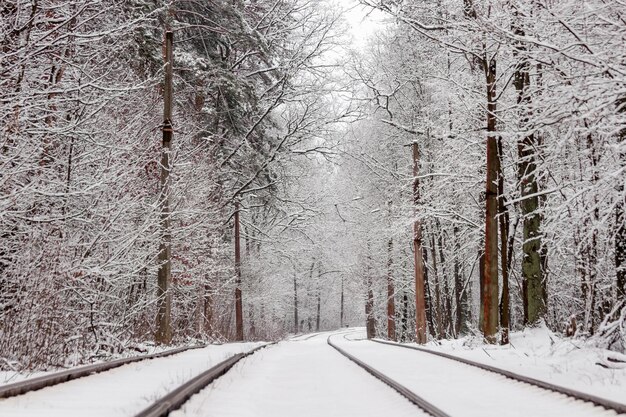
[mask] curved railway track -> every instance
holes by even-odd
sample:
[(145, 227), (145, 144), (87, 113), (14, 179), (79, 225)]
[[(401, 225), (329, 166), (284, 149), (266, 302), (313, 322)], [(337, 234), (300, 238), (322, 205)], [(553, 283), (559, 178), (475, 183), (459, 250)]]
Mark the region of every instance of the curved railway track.
[(128, 364), (146, 360), (167, 357), (193, 349), (205, 347), (206, 345), (202, 344), (200, 345), (177, 348), (157, 353), (124, 358), (106, 362), (83, 366), (21, 381), (0, 386), (0, 399), (12, 397), (20, 395), (73, 380), (90, 375), (107, 371)]
[(626, 414), (626, 404), (620, 403), (590, 394), (557, 385), (541, 380), (523, 375), (510, 371), (460, 357), (415, 346), (409, 346), (383, 340), (373, 339), (371, 341), (376, 343), (414, 350), (425, 353), (441, 357), (504, 376), (509, 379), (528, 384), (547, 390), (568, 396), (568, 397), (593, 404), (615, 412), (619, 414)]

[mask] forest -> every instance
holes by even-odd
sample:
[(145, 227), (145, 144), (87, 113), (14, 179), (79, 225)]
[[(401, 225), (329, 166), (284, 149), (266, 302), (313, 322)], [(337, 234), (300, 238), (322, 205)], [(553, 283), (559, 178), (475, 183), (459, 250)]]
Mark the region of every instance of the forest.
[(366, 325), (368, 338), (421, 342), (470, 336), (490, 344), (508, 344), (510, 331), (539, 326), (619, 352), (626, 349), (626, 2), (620, 0), (1, 0), (0, 5), (0, 370), (46, 369), (143, 349), (144, 344), (175, 345), (197, 340), (212, 342), (274, 340), (297, 333)]

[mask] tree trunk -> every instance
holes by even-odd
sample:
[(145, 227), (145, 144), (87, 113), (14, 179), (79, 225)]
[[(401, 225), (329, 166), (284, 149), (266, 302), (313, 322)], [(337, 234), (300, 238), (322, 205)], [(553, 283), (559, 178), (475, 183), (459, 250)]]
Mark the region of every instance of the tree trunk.
[[(626, 216), (625, 212), (626, 204), (626, 195), (623, 181), (621, 181), (618, 186), (617, 190), (618, 194), (617, 196), (618, 200), (616, 205), (615, 212), (616, 229), (615, 236), (615, 256), (616, 278), (616, 303), (624, 302), (626, 307)], [(626, 97), (618, 102), (618, 114), (626, 115)], [(622, 148), (620, 152), (619, 159), (622, 169), (626, 168), (626, 149)], [(626, 141), (626, 127), (620, 131), (619, 143), (623, 146)]]
[[(436, 330), (434, 318), (434, 312), (432, 300), (431, 288), (429, 278), (429, 269), (424, 267), (424, 277), (425, 295), (424, 293), (425, 302), (426, 318), (428, 330), (432, 338), (436, 338)], [(423, 247), (423, 259), (424, 265), (428, 265), (428, 251)]]
[(172, 338), (171, 319), (171, 294), (169, 290), (169, 284), (171, 280), (171, 241), (169, 197), (170, 179), (170, 164), (171, 142), (173, 134), (172, 121), (172, 105), (173, 55), (173, 32), (166, 32), (165, 39), (165, 46), (166, 52), (164, 94), (164, 120), (162, 129), (163, 133), (160, 184), (160, 218), (161, 237), (159, 245), (158, 263), (157, 316), (157, 329), (154, 341), (158, 344), (169, 344)]
[(461, 272), (461, 267), (459, 259), (460, 255), (460, 243), (458, 235), (458, 227), (455, 225), (453, 229), (454, 241), (454, 290), (456, 310), (454, 319), (455, 319), (454, 331), (456, 338), (461, 334), (463, 325), (466, 319), (464, 316), (464, 307), (462, 301), (462, 295), (464, 291), (464, 284)]
[(500, 303), (500, 319), (501, 335), (500, 344), (504, 345), (509, 343), (510, 319), (509, 271), (509, 257), (508, 248), (510, 224), (509, 213), (507, 208), (504, 193), (503, 151), (502, 138), (499, 138), (498, 143), (499, 158), (498, 159), (498, 192), (500, 239), (502, 282), (502, 293)]
[(203, 308), (204, 322), (204, 330), (205, 334), (212, 337), (214, 332), (213, 327), (213, 308), (212, 289), (210, 284), (205, 284), (204, 289), (204, 304)]
[(402, 300), (402, 306), (401, 327), (401, 331), (400, 342), (404, 342), (408, 341), (408, 336), (409, 330), (408, 326), (409, 318), (409, 302), (407, 293), (404, 290)]
[(497, 178), (498, 158), (496, 133), (496, 99), (495, 95), (496, 79), (496, 63), (495, 58), (489, 60), (485, 52), (484, 66), (487, 90), (487, 128), (486, 189), (485, 232), (484, 272), (481, 282), (482, 298), (481, 296), (482, 332), (487, 343), (496, 343), (496, 335), (498, 328), (498, 229), (497, 216), (498, 206), (497, 197), (498, 193)]
[(344, 324), (344, 279), (342, 275), (341, 280), (341, 288), (340, 307), (340, 327), (343, 328)]
[[(424, 263), (422, 245), (422, 227), (420, 221), (415, 219), (413, 226), (413, 236), (415, 275), (416, 318), (416, 342), (424, 345), (427, 341), (426, 309), (425, 292)], [(412, 145), (413, 161), (413, 193), (415, 209), (417, 210), (419, 205), (419, 163), (420, 157), (418, 144), (415, 141)]]
[(437, 339), (441, 339), (445, 336), (443, 335), (442, 310), (442, 306), (441, 287), (439, 277), (437, 261), (436, 245), (435, 238), (435, 231), (430, 232), (431, 242), (432, 269), (434, 280), (434, 289), (435, 293), (434, 308), (434, 313), (436, 329)]
[(370, 271), (368, 271), (367, 284), (367, 295), (365, 307), (366, 319), (366, 330), (367, 338), (371, 339), (375, 337), (375, 319), (373, 309), (374, 311), (374, 302), (372, 277), (371, 276)]
[(235, 228), (235, 267), (236, 277), (235, 300), (235, 326), (236, 330), (235, 341), (243, 341), (244, 337), (243, 322), (242, 291), (241, 263), (240, 242), (240, 229), (239, 206), (239, 202), (236, 201), (234, 218)]
[(294, 270), (293, 282), (294, 296), (294, 333), (298, 333), (299, 331), (298, 309), (298, 305), (297, 284), (297, 274)]
[[(387, 248), (388, 249), (387, 270), (387, 336), (389, 340), (396, 341), (395, 314), (395, 292), (393, 276), (393, 239), (389, 237)], [(392, 202), (389, 200), (389, 213), (391, 217), (391, 208)]]

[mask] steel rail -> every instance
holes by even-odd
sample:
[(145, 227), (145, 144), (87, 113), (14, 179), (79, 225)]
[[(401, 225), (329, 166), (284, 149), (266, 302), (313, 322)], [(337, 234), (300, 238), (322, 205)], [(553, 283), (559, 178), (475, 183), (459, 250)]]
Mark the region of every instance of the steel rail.
[(544, 389), (562, 394), (581, 401), (588, 402), (606, 409), (615, 411), (619, 414), (626, 414), (626, 404), (621, 403), (576, 390), (557, 385), (541, 380), (523, 375), (510, 371), (442, 352), (439, 352), (415, 346), (409, 346), (398, 343), (376, 339), (370, 339), (373, 342), (403, 348), (410, 349), (438, 356), (455, 361), (490, 372), (495, 373), (516, 381), (526, 383)]
[(225, 374), (237, 363), (244, 358), (249, 356), (261, 349), (275, 344), (275, 342), (259, 346), (245, 353), (239, 353), (232, 356), (184, 383), (156, 401), (146, 409), (135, 415), (135, 417), (167, 417), (173, 411), (180, 408), (189, 398), (207, 386), (212, 382)]
[(98, 373), (104, 372), (131, 363), (170, 356), (190, 350), (207, 346), (203, 344), (194, 346), (182, 347), (157, 353), (150, 354), (118, 359), (106, 362), (83, 366), (53, 373), (13, 383), (0, 386), (0, 399), (21, 395), (29, 392), (60, 384), (83, 377)]
[(415, 393), (406, 387), (365, 363), (336, 345), (330, 340), (332, 336), (329, 336), (327, 340), (328, 344), (344, 356), (362, 368), (370, 374), (390, 387), (406, 398), (412, 403), (434, 417), (451, 417), (451, 416)]

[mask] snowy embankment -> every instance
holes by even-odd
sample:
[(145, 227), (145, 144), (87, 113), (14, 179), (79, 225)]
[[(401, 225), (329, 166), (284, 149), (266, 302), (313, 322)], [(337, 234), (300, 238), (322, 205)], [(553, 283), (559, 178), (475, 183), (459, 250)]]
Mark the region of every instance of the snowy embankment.
[(91, 416), (134, 415), (171, 390), (218, 363), (235, 354), (248, 351), (264, 343), (233, 343), (221, 345), (210, 345), (204, 348), (194, 349), (168, 357), (147, 360), (126, 365), (114, 369), (15, 397), (0, 400), (0, 415), (4, 417), (16, 417)]
[[(51, 367), (46, 370), (0, 371), (0, 386), (17, 382), (71, 369), (75, 369), (79, 367), (89, 365), (107, 362), (121, 359), (160, 353), (172, 349), (171, 347), (161, 346), (156, 346), (152, 344), (136, 344), (130, 349), (118, 354), (113, 354), (84, 362), (85, 359), (70, 355), (66, 359), (63, 367)], [(4, 358), (0, 358), (0, 362), (2, 359), (9, 368), (14, 368), (14, 364)]]
[(445, 340), (427, 343), (427, 348), (494, 366), (520, 374), (622, 403), (626, 403), (626, 356), (618, 353), (595, 347), (589, 342), (577, 339), (564, 338), (552, 332), (545, 327), (540, 327), (512, 333), (510, 346), (485, 345), (479, 339), (467, 337), (455, 340)]

